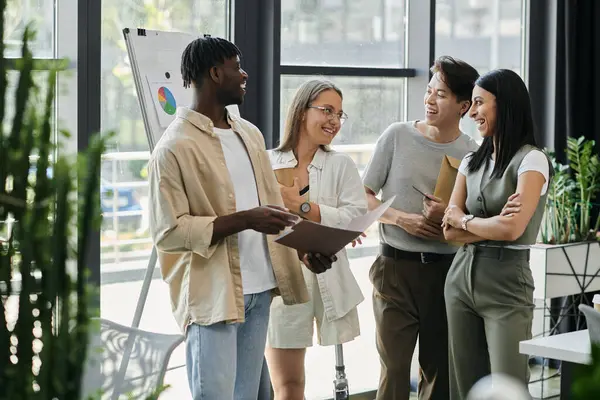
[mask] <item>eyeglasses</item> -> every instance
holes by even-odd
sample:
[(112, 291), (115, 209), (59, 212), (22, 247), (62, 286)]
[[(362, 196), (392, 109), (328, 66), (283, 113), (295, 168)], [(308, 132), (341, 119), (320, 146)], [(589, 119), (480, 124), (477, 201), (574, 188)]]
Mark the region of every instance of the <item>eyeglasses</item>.
[(336, 118), (340, 121), (340, 125), (344, 124), (344, 123), (348, 118), (347, 114), (345, 112), (341, 111), (340, 112), (336, 114), (332, 108), (324, 106), (314, 106), (310, 105), (306, 108), (310, 108), (317, 109), (321, 110), (324, 115), (331, 121), (335, 118)]

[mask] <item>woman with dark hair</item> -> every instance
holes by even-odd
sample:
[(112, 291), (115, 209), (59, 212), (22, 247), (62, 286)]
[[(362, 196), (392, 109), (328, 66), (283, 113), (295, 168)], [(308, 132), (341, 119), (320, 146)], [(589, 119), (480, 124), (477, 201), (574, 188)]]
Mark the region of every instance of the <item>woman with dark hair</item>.
[(534, 304), (533, 299), (534, 284), (529, 264), (529, 246), (535, 243), (543, 214), (551, 170), (548, 159), (536, 146), (529, 94), (523, 81), (514, 71), (501, 69), (491, 71), (476, 80), (469, 116), (475, 121), (484, 140), (480, 148), (463, 159), (451, 198), (443, 219), (445, 239), (465, 243), (455, 257), (445, 283), (445, 298), (449, 330), (450, 386), (452, 400), (466, 399), (469, 390), (479, 379), (490, 374), (502, 373), (514, 376), (527, 385), (529, 377), (528, 357), (519, 353), (519, 342), (530, 338)]

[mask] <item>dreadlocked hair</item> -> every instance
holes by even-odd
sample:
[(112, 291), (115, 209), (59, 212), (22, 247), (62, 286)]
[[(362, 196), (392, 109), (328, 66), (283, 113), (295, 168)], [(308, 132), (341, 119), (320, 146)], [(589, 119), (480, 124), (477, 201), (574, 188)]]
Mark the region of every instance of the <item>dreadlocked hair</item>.
[(183, 52), (181, 60), (181, 71), (184, 87), (187, 88), (191, 86), (192, 82), (198, 87), (202, 86), (202, 80), (204, 75), (213, 67), (219, 64), (223, 64), (225, 60), (237, 56), (241, 57), (241, 52), (237, 46), (231, 42), (223, 38), (206, 36), (196, 39), (188, 44)]

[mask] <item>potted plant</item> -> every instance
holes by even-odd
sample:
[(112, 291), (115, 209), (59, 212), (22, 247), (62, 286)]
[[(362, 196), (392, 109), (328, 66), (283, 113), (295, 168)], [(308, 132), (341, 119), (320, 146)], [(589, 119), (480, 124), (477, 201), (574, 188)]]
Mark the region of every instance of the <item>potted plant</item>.
[(548, 244), (563, 244), (595, 240), (600, 222), (600, 215), (596, 220), (592, 228), (591, 223), (592, 205), (600, 190), (600, 164), (598, 155), (593, 153), (595, 141), (582, 138), (567, 138), (567, 148), (568, 166), (558, 163), (554, 157), (554, 153), (550, 152), (550, 156), (554, 170), (554, 179), (549, 189), (544, 218), (541, 228), (542, 242)]
[(581, 293), (600, 290), (600, 279), (596, 277), (600, 268), (600, 248), (596, 236), (600, 222), (600, 217), (592, 219), (592, 205), (597, 203), (600, 192), (600, 159), (594, 151), (595, 141), (581, 138), (567, 138), (567, 153), (568, 165), (559, 164), (552, 152), (548, 152), (554, 171), (554, 176), (549, 187), (545, 210), (539, 236), (540, 242), (531, 248), (531, 266), (535, 284), (534, 299), (545, 299), (569, 296), (579, 296), (571, 306), (577, 314), (576, 308), (582, 300)]
[[(58, 66), (44, 66), (45, 72), (36, 72), (37, 76), (45, 74), (46, 89), (42, 90), (33, 79), (34, 61), (29, 46), (34, 35), (29, 26), (24, 33), (21, 58), (17, 66), (19, 73), (14, 97), (7, 97), (7, 61), (0, 58), (0, 178), (0, 222), (13, 221), (0, 242), (0, 354), (0, 399), (78, 399), (86, 355), (90, 315), (96, 314), (88, 299), (90, 292), (87, 283), (87, 272), (84, 260), (89, 233), (99, 221), (99, 172), (104, 143), (99, 137), (92, 141), (88, 151), (78, 159), (60, 155), (53, 140), (53, 121), (56, 77)], [(0, 0), (0, 15), (4, 14), (6, 0)], [(3, 54), (3, 37), (0, 37), (0, 54)], [(5, 31), (0, 25), (0, 35)]]

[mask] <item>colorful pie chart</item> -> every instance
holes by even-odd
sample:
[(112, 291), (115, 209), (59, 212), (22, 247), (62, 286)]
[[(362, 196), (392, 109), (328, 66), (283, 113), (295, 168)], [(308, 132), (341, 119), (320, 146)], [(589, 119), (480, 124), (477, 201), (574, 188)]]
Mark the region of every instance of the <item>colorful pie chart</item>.
[(158, 91), (158, 96), (159, 102), (161, 106), (166, 113), (173, 116), (176, 112), (176, 102), (174, 97), (171, 91), (166, 87), (160, 87)]

